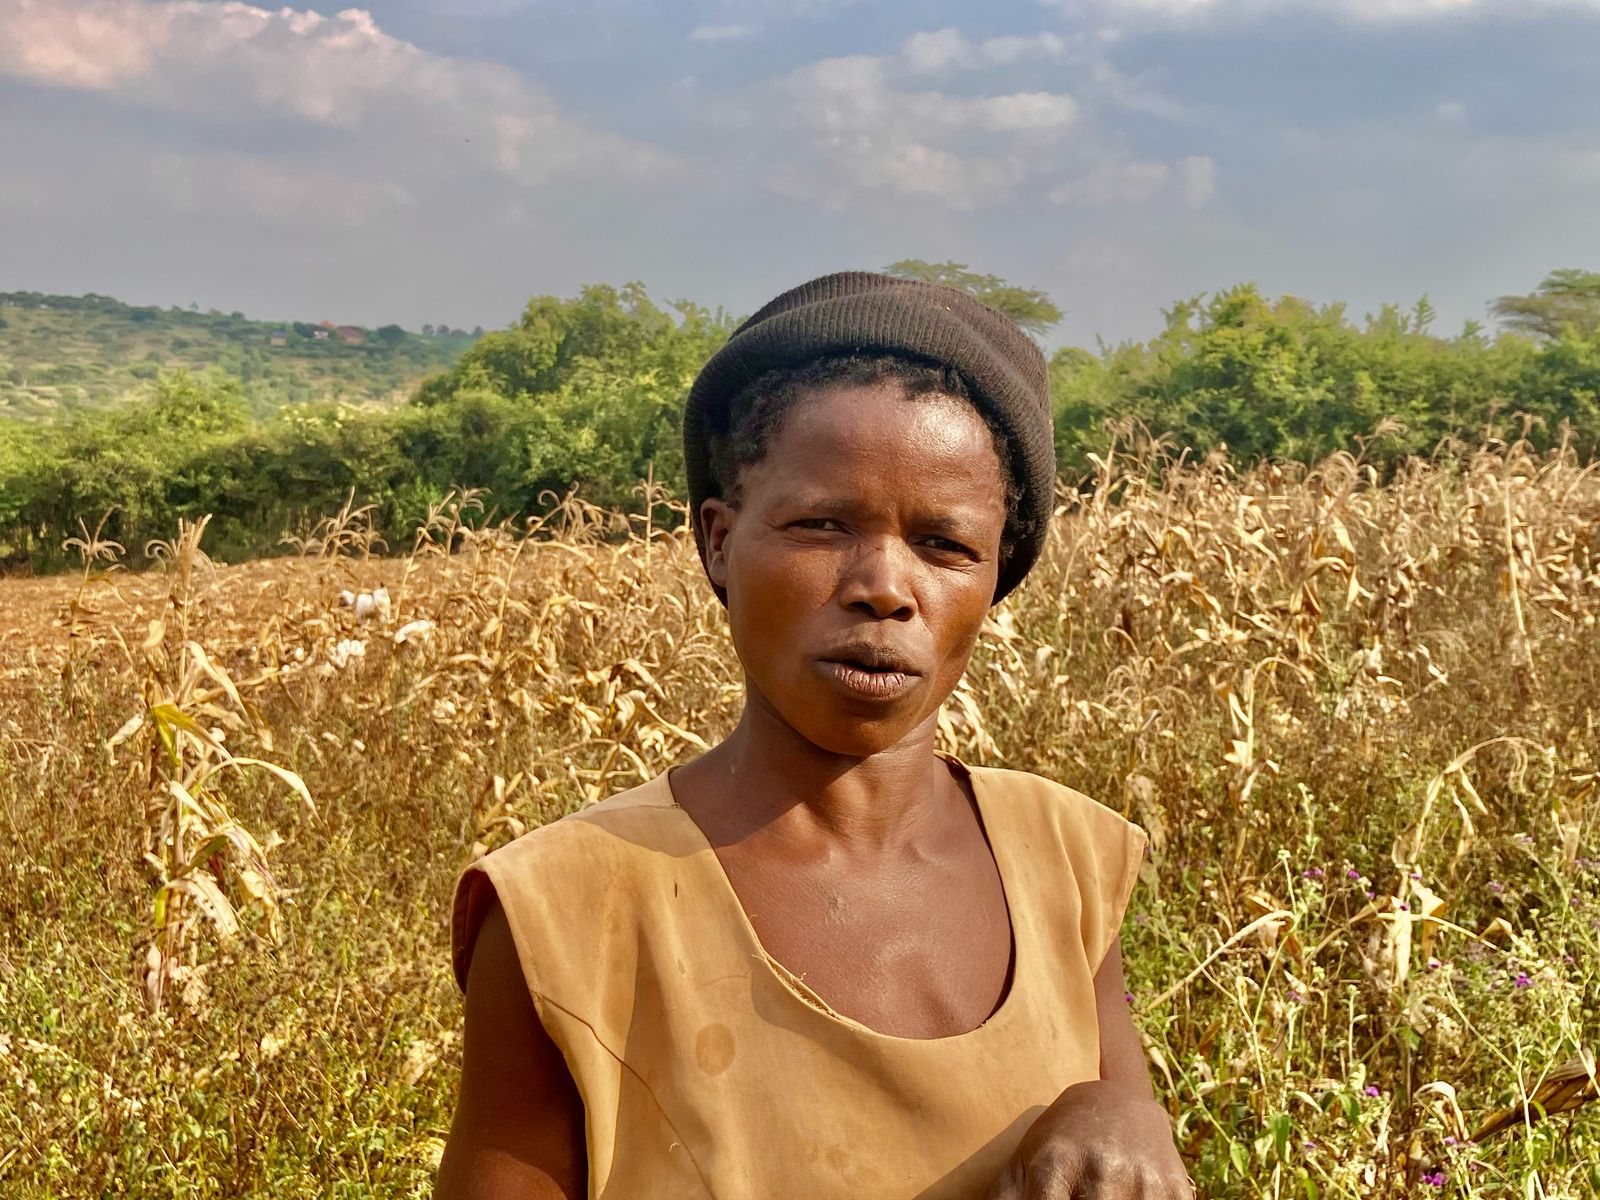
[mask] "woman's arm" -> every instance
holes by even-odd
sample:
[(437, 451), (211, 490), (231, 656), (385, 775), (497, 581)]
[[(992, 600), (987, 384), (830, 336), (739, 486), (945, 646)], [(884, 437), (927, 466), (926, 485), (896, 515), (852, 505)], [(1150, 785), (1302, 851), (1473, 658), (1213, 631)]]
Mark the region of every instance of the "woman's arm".
[(587, 1192), (583, 1102), (561, 1054), (537, 1017), (502, 907), (494, 901), (485, 916), (473, 949), (465, 997), (464, 1059), (458, 1105), (436, 1183), (435, 1200), (576, 1200)]
[(1125, 1088), (1143, 1098), (1154, 1100), (1154, 1093), (1144, 1052), (1130, 1012), (1119, 938), (1114, 938), (1094, 979), (1098, 1019), (1100, 1050), (1100, 1077), (1102, 1081)]
[(1187, 1200), (1194, 1194), (1174, 1144), (1169, 1116), (1155, 1099), (1144, 1054), (1127, 1004), (1119, 941), (1114, 939), (1094, 979), (1100, 1038), (1101, 1078), (1070, 1086), (1029, 1128), (1008, 1166), (989, 1193), (987, 1200)]

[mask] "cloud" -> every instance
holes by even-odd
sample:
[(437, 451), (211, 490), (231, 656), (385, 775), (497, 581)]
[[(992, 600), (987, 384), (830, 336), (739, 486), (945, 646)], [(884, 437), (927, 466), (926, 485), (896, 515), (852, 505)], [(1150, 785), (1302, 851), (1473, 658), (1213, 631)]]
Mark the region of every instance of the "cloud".
[(1047, 91), (959, 94), (926, 87), (926, 75), (979, 63), (1009, 61), (1019, 50), (939, 34), (909, 38), (900, 54), (843, 56), (819, 60), (767, 81), (716, 106), (714, 120), (743, 133), (747, 155), (771, 162), (757, 175), (782, 194), (840, 208), (874, 197), (932, 200), (963, 210), (1010, 194), (1050, 157), (1051, 147), (1080, 121), (1080, 106), (1069, 94)]
[(1199, 208), (1206, 204), (1216, 192), (1217, 170), (1214, 160), (1207, 156), (1187, 156), (1176, 165), (1184, 204), (1190, 208)]
[[(953, 27), (907, 36), (892, 53), (837, 56), (809, 63), (716, 104), (716, 121), (731, 134), (730, 152), (749, 165), (744, 176), (792, 199), (814, 201), (831, 210), (872, 208), (889, 213), (909, 202), (965, 213), (996, 204), (1042, 201), (1081, 208), (1154, 202), (1197, 208), (1207, 202), (1216, 188), (1216, 163), (1202, 155), (1150, 161), (1131, 155), (1102, 123), (1100, 108), (1170, 113), (1179, 107), (1113, 72), (1099, 57), (1099, 47), (1050, 33), (973, 39)], [(974, 86), (963, 73), (991, 71), (974, 79), (992, 84), (1017, 78), (1012, 69), (1031, 59), (1059, 76), (1064, 66), (1089, 89), (1097, 105), (1060, 90), (1005, 91)]]
[(149, 71), (156, 47), (166, 40), (172, 12), (145, 12), (135, 7), (107, 5), (84, 11), (46, 0), (4, 0), (0, 10), (0, 72), (39, 83), (102, 90)]
[(752, 26), (737, 24), (710, 24), (695, 27), (687, 36), (690, 41), (713, 42), (747, 40), (755, 36), (756, 31)]
[[(1482, 15), (1529, 17), (1545, 12), (1564, 9), (1600, 12), (1600, 0), (1471, 0), (1309, 0), (1295, 7), (1301, 11), (1315, 11), (1358, 22), (1369, 23), (1420, 22), (1443, 18)], [(1290, 7), (1268, 0), (1102, 0), (1094, 9), (1102, 19), (1166, 22), (1191, 22), (1219, 16), (1246, 18), (1283, 16)], [(1061, 9), (1076, 18), (1085, 14), (1083, 0), (1040, 0), (1044, 4)]]
[(1050, 188), (1046, 196), (1051, 204), (1084, 208), (1142, 204), (1164, 196), (1174, 198), (1186, 208), (1200, 208), (1210, 201), (1216, 190), (1216, 165), (1210, 157), (1189, 156), (1172, 163), (1154, 161), (1109, 159), (1087, 167)]
[(352, 148), (370, 163), (384, 147), (394, 151), (390, 164), (407, 175), (426, 169), (404, 146), (428, 145), (427, 159), (444, 175), (466, 166), (500, 172), (531, 183), (573, 172), (663, 169), (666, 155), (592, 128), (566, 115), (546, 92), (502, 66), (434, 55), (384, 33), (368, 12), (352, 9), (331, 17), (286, 8), (272, 11), (237, 2), (208, 3), (197, 0), (0, 0), (0, 74), (38, 86), (99, 92), (125, 105), (174, 112), (197, 124), (258, 126), (264, 120), (304, 123), (360, 138)]
[(1077, 117), (1077, 104), (1065, 94), (1036, 92), (980, 97), (955, 96), (928, 90), (905, 90), (894, 87), (883, 59), (867, 56), (826, 59), (790, 74), (781, 87), (794, 101), (793, 115), (814, 128), (832, 133), (847, 132), (914, 133), (925, 135), (975, 129), (993, 132), (1058, 128), (1069, 124)]
[[(406, 0), (328, 15), (229, 0), (0, 0), (0, 228), (0, 269), (19, 286), (242, 309), (268, 316), (496, 325), (531, 293), (642, 278), (657, 292), (750, 309), (783, 286), (833, 267), (875, 267), (902, 257), (958, 258), (1050, 292), (1068, 311), (1061, 338), (1147, 336), (1172, 298), (1253, 277), (1265, 288), (1369, 306), (1430, 290), (1446, 324), (1588, 252), (1599, 173), (1585, 21), (1600, 0), (1528, 0), (1514, 9), (1482, 0), (1063, 0), (1055, 29), (995, 26), (1007, 9), (960, 28), (922, 28), (910, 6), (846, 9), (847, 0), (698, 0), (674, 10), (656, 0)], [(1167, 29), (1195, 30), (1176, 50)], [(383, 13), (405, 11), (405, 37)]]
[(27, 234), (4, 241), (5, 274), (48, 289), (95, 291), (180, 304), (197, 297), (274, 316), (322, 310), (351, 318), (437, 322), (450, 309), (452, 324), (499, 323), (539, 287), (565, 288), (596, 278), (632, 278), (627, 256), (648, 257), (613, 233), (660, 223), (661, 195), (685, 191), (682, 159), (570, 111), (537, 83), (502, 65), (437, 54), (390, 34), (367, 12), (320, 13), (193, 0), (0, 0), (0, 137), (12, 186), (0, 186), (0, 224)]
[(1068, 41), (1058, 33), (1046, 32), (1024, 36), (1000, 36), (977, 42), (971, 41), (957, 28), (947, 28), (936, 31), (915, 33), (904, 42), (899, 57), (900, 63), (909, 71), (921, 74), (936, 74), (958, 69), (965, 70), (1009, 66), (1028, 59), (1061, 59), (1068, 49)]
[(1107, 162), (1076, 178), (1059, 183), (1049, 190), (1048, 199), (1053, 204), (1092, 207), (1126, 203), (1138, 203), (1151, 199), (1168, 186), (1173, 173), (1168, 164), (1148, 161)]

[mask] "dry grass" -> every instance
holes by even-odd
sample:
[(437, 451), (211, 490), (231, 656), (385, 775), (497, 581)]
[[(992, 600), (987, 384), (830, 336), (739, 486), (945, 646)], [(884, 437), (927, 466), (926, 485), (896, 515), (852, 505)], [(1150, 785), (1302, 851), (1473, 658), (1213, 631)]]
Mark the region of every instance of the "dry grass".
[[(1600, 471), (1496, 443), (1382, 483), (1348, 455), (1307, 470), (1168, 461), (1150, 447), (1103, 462), (1093, 492), (1064, 499), (1055, 538), (1029, 583), (994, 615), (941, 731), (969, 759), (1035, 769), (1122, 808), (1152, 833), (1152, 859), (1124, 936), (1135, 1009), (1194, 1176), (1206, 1196), (1592, 1196), (1600, 1192), (1600, 1145), (1592, 1073), (1599, 950)], [(463, 862), (529, 827), (693, 755), (734, 721), (741, 693), (723, 622), (686, 537), (567, 502), (535, 539), (503, 525), (476, 531), (470, 495), (435, 514), (406, 555), (378, 558), (362, 510), (348, 506), (286, 560), (217, 568), (180, 534), (167, 572), (111, 573), (87, 529), (82, 576), (0, 584), (0, 1191), (12, 1196), (426, 1195), (453, 1099), (460, 1010), (446, 964), (446, 896)], [(337, 597), (383, 584), (388, 598), (363, 617)]]

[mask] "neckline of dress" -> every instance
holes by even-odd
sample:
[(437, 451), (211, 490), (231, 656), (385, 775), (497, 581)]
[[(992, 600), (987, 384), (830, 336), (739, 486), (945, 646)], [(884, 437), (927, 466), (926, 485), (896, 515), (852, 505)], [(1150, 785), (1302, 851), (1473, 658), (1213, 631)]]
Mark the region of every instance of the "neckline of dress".
[(999, 876), (1006, 908), (1011, 942), (1011, 964), (1006, 989), (995, 1009), (979, 1024), (962, 1032), (928, 1038), (885, 1033), (838, 1011), (765, 948), (711, 843), (686, 809), (677, 803), (669, 777), (670, 769), (656, 778), (667, 804), (685, 823), (695, 844), (696, 857), (704, 857), (706, 873), (734, 913), (739, 935), (775, 982), (810, 1013), (844, 1027), (861, 1036), (889, 1043), (936, 1047), (987, 1034), (1016, 1012), (1033, 956), (1023, 944), (1022, 929), (1015, 907), (1021, 893), (1005, 837), (996, 838), (996, 812), (981, 772), (950, 753), (936, 752), (937, 756), (961, 772), (970, 783), (983, 834)]

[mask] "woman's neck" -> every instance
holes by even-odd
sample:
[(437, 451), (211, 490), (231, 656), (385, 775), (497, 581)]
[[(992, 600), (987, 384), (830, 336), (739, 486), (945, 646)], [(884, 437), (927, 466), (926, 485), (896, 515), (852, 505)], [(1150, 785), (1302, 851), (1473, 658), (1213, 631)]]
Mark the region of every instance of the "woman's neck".
[(950, 819), (951, 801), (961, 796), (946, 766), (935, 752), (936, 713), (893, 745), (864, 757), (831, 752), (803, 737), (761, 698), (751, 693), (738, 726), (726, 740), (675, 774), (675, 791), (713, 845), (734, 844), (754, 835), (801, 847), (822, 844), (869, 853), (920, 839)]

